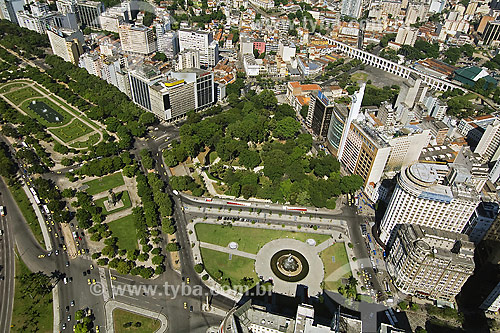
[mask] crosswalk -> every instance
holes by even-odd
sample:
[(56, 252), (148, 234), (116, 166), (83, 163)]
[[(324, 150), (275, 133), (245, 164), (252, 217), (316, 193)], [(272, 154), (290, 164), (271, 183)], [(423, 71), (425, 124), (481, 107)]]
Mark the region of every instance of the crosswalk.
[(100, 267), (99, 268), (99, 273), (101, 286), (102, 290), (102, 294), (104, 299), (104, 303), (108, 301), (110, 297), (109, 292), (107, 281), (106, 272), (104, 268)]

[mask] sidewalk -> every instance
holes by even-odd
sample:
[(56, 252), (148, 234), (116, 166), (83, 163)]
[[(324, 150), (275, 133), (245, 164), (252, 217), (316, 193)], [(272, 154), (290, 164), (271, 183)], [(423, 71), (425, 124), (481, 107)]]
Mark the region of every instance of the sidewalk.
[[(298, 226), (285, 226), (284, 230), (289, 227), (295, 228), (301, 232), (308, 232), (313, 233), (322, 231), (321, 227), (327, 227), (327, 230), (337, 231), (348, 236), (347, 222), (343, 220), (331, 219), (311, 218), (307, 216), (298, 216), (296, 218), (287, 214), (272, 214), (243, 211), (240, 212), (234, 209), (230, 212), (226, 209), (212, 208), (207, 208), (211, 215), (228, 216), (232, 218), (245, 218), (256, 221), (256, 223), (225, 220), (226, 222), (230, 222), (234, 225), (239, 225), (255, 227), (255, 224), (265, 224), (268, 229), (281, 228), (283, 227), (281, 225), (277, 226), (271, 223), (270, 225), (267, 224), (268, 220), (286, 222), (294, 222)], [(196, 211), (200, 212), (203, 208), (188, 206), (185, 205), (184, 208), (186, 212)], [(316, 230), (305, 227), (308, 225), (316, 225), (320, 227)], [(297, 228), (300, 224), (302, 229)]]
[(165, 315), (131, 305), (116, 301), (111, 300), (107, 302), (106, 301), (105, 306), (106, 326), (104, 332), (111, 333), (115, 333), (113, 322), (113, 318), (112, 314), (115, 309), (121, 309), (135, 313), (144, 316), (160, 320), (162, 326), (154, 333), (160, 333), (167, 332), (167, 319)]
[[(272, 203), (270, 200), (255, 198), (250, 198), (247, 200), (225, 195), (218, 195), (214, 198), (210, 198), (210, 203), (222, 205), (233, 208), (250, 207), (256, 209), (270, 209), (284, 211), (282, 213), (303, 211), (305, 215), (321, 214), (334, 216), (342, 213), (343, 204), (340, 198), (336, 201), (340, 204), (334, 210), (322, 208), (293, 206)], [(181, 196), (191, 201), (207, 203), (206, 198), (204, 197), (196, 197), (184, 193), (180, 193)], [(226, 199), (231, 199), (232, 204), (228, 204)]]
[[(38, 205), (36, 203), (34, 199), (33, 195), (26, 184), (23, 184), (23, 189), (31, 203), (36, 215), (41, 228), (42, 233), (47, 251), (52, 251), (52, 246), (43, 216)], [(53, 298), (53, 333), (59, 333), (60, 315), (59, 294), (59, 288), (57, 283), (52, 290)]]
[(39, 207), (36, 203), (33, 195), (30, 190), (26, 184), (23, 184), (23, 189), (31, 203), (37, 217), (42, 233), (47, 251), (52, 251), (52, 245), (50, 241), (49, 234), (42, 214)]
[(241, 251), (227, 247), (225, 247), (209, 243), (203, 242), (198, 242), (201, 247), (221, 252), (223, 252), (234, 255), (244, 257), (255, 260), (257, 255)]

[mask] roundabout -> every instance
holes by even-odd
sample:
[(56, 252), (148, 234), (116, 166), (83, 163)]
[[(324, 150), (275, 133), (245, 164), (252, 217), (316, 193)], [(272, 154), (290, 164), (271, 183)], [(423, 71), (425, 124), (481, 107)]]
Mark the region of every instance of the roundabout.
[(255, 270), (257, 274), (262, 280), (267, 281), (272, 280), (274, 292), (284, 294), (291, 296), (295, 296), (298, 286), (307, 286), (309, 295), (316, 295), (322, 292), (321, 284), (324, 276), (324, 268), (316, 247), (309, 243), (291, 239), (282, 239), (270, 241), (262, 247), (257, 254), (255, 264)]

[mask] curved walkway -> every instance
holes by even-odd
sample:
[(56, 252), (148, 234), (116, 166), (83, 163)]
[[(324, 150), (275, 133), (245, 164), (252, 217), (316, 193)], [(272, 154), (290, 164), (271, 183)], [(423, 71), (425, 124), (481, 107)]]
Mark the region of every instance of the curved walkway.
[(105, 332), (110, 333), (114, 333), (113, 311), (116, 309), (121, 309), (135, 313), (144, 316), (160, 320), (162, 326), (154, 333), (160, 333), (167, 332), (167, 319), (165, 315), (152, 311), (144, 309), (139, 307), (116, 301), (111, 300), (105, 303), (106, 327)]

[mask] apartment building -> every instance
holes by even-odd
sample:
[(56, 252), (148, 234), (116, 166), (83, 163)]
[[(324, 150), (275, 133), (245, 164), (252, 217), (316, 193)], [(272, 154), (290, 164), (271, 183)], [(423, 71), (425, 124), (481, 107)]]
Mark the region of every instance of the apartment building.
[(497, 217), (499, 208), (498, 203), (494, 202), (481, 202), (471, 216), (469, 222), (464, 231), (469, 236), (469, 240), (477, 246), (484, 237)]
[(151, 54), (156, 51), (157, 47), (156, 48), (155, 34), (152, 28), (143, 26), (139, 26), (127, 24), (119, 25), (119, 33), (122, 50), (127, 53), (132, 54), (147, 55)]
[(341, 15), (344, 16), (353, 17), (351, 18), (357, 19), (360, 17), (361, 13), (362, 1), (360, 0), (342, 0), (341, 7)]
[(175, 70), (177, 71), (181, 71), (185, 69), (192, 68), (200, 68), (200, 54), (198, 50), (187, 50), (187, 49), (177, 54), (177, 59), (175, 63)]
[(76, 5), (79, 23), (84, 27), (89, 27), (97, 29), (101, 29), (99, 17), (104, 11), (104, 7), (103, 3), (94, 1), (90, 1), (82, 0), (83, 1), (78, 1)]
[(215, 66), (218, 61), (218, 43), (214, 41), (212, 32), (199, 30), (198, 31), (186, 30), (179, 30), (178, 33), (179, 43), (179, 47), (180, 51), (188, 50), (192, 49), (199, 50), (200, 54), (200, 63), (206, 66)]
[[(441, 230), (459, 233), (463, 232), (479, 202), (480, 198), (474, 186), (470, 179), (461, 177), (461, 174), (452, 173), (449, 165), (436, 163), (416, 163), (402, 169), (397, 179), (397, 183), (380, 226), (380, 240), (386, 244), (390, 244), (395, 234), (397, 225), (406, 224), (414, 224)], [(448, 179), (449, 174), (452, 178)]]
[(83, 45), (83, 35), (81, 31), (73, 31), (63, 30), (51, 28), (47, 32), (48, 37), (50, 42), (53, 53), (58, 56), (62, 58), (66, 61), (70, 62), (74, 64), (78, 64), (80, 56), (83, 54), (82, 43)]
[(403, 293), (421, 298), (453, 302), (455, 297), (469, 277), (473, 274), (475, 266), (474, 261), (474, 245), (467, 240), (467, 236), (458, 233), (439, 230), (429, 227), (402, 224), (397, 230), (394, 242), (387, 256), (387, 264), (388, 272), (392, 277), (394, 285)]

